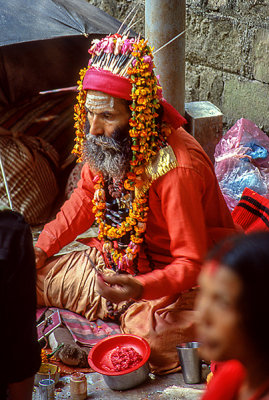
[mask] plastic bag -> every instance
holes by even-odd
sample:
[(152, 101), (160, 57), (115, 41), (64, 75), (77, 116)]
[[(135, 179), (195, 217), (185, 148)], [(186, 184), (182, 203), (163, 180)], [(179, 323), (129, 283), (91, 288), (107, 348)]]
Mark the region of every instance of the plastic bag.
[(248, 187), (264, 197), (269, 198), (269, 139), (266, 134), (257, 127), (252, 121), (242, 118), (226, 133), (217, 145), (215, 151), (215, 172), (222, 192), (229, 208), (232, 211), (240, 199), (244, 189)]

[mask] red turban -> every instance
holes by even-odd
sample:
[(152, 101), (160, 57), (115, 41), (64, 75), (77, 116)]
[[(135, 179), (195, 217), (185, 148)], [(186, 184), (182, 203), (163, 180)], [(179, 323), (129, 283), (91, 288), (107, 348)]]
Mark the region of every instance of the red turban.
[[(94, 90), (103, 92), (115, 97), (121, 98), (127, 100), (131, 100), (131, 95), (132, 85), (129, 79), (123, 77), (102, 69), (90, 68), (86, 73), (83, 82), (83, 90)], [(181, 126), (187, 122), (172, 105), (169, 104), (162, 96), (162, 91), (159, 89), (158, 94), (160, 102), (164, 109), (164, 113), (163, 120), (169, 123), (176, 129)]]

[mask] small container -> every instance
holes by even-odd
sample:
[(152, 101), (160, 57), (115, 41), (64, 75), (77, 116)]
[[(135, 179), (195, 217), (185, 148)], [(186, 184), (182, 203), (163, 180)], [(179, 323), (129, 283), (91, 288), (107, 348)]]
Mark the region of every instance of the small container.
[(44, 379), (39, 381), (39, 389), (40, 399), (43, 400), (54, 400), (55, 398), (55, 381), (51, 379)]
[(42, 363), (39, 370), (35, 375), (34, 384), (36, 386), (38, 386), (40, 381), (46, 379), (50, 378), (55, 381), (55, 384), (57, 384), (59, 380), (60, 374), (60, 369), (58, 366), (48, 363)]
[(184, 343), (176, 347), (178, 352), (180, 363), (182, 370), (184, 382), (188, 384), (196, 384), (201, 382), (201, 361), (199, 357), (199, 350), (200, 342), (187, 342), (189, 343)]
[(87, 382), (85, 374), (78, 372), (76, 372), (71, 375), (70, 382), (70, 389), (71, 399), (74, 400), (85, 400), (87, 397)]

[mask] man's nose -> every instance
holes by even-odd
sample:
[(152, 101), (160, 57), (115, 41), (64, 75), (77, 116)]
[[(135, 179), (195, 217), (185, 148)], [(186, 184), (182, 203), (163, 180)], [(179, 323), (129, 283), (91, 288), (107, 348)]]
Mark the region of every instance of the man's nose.
[(95, 135), (103, 135), (104, 133), (103, 125), (102, 122), (98, 116), (93, 116), (93, 117), (90, 122), (90, 134)]

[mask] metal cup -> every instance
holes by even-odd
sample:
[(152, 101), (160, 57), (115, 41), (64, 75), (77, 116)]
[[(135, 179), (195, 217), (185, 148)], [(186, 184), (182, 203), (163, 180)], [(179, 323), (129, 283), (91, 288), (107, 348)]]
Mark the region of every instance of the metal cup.
[(39, 388), (40, 400), (54, 400), (55, 398), (55, 381), (51, 379), (44, 379), (39, 382)]
[(201, 362), (198, 351), (200, 343), (198, 342), (188, 342), (180, 345), (176, 346), (178, 352), (180, 363), (182, 370), (184, 381), (185, 383), (190, 384), (201, 383)]

